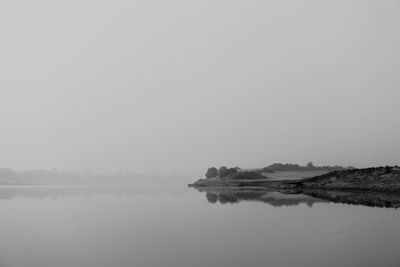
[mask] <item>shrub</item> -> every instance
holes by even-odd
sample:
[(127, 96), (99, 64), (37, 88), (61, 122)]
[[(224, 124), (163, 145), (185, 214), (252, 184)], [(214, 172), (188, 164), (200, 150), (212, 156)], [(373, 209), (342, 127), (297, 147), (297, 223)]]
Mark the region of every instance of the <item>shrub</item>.
[(228, 168), (224, 166), (221, 166), (218, 171), (218, 175), (221, 179), (222, 178), (226, 177), (230, 175), (238, 172), (237, 169), (233, 168)]
[(217, 168), (213, 167), (212, 167), (208, 169), (205, 175), (207, 179), (208, 178), (213, 178), (218, 176), (218, 172)]

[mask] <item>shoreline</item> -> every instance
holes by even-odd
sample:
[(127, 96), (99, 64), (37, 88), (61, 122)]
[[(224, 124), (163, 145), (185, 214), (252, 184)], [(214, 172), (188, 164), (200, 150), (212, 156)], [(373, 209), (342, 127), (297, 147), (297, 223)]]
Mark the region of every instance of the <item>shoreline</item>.
[(309, 178), (278, 180), (272, 180), (267, 177), (264, 179), (251, 180), (243, 179), (234, 179), (231, 177), (201, 179), (187, 186), (191, 187), (255, 187), (275, 190), (278, 191), (287, 191), (288, 193), (297, 191), (300, 192), (304, 190), (332, 190), (356, 192), (372, 192), (395, 193), (400, 193), (400, 167), (396, 166), (393, 167), (387, 166), (385, 167), (355, 169), (334, 171), (321, 175)]

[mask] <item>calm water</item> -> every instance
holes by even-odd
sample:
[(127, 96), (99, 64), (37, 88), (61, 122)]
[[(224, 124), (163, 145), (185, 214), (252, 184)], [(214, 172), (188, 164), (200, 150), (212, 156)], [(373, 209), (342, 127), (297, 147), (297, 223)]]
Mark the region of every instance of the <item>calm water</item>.
[(284, 195), (274, 192), (242, 192), (226, 195), (215, 192), (199, 192), (182, 184), (172, 186), (104, 187), (4, 187), (0, 189), (0, 266), (35, 267), (79, 267), (111, 267), (127, 266), (148, 267), (169, 266), (173, 267), (270, 266), (400, 266), (400, 232), (398, 228), (400, 221), (400, 209), (372, 207), (334, 203), (304, 195)]

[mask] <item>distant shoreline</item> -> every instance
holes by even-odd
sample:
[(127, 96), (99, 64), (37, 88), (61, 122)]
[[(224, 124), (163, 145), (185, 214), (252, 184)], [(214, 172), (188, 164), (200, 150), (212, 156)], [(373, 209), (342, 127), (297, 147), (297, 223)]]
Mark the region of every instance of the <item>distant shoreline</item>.
[(240, 179), (236, 179), (235, 174), (222, 178), (214, 177), (216, 178), (201, 179), (189, 185), (191, 187), (257, 187), (264, 188), (291, 193), (300, 192), (304, 190), (322, 189), (331, 190), (377, 192), (400, 193), (400, 167), (396, 166), (393, 167), (388, 166), (384, 167), (342, 170), (334, 171), (312, 177), (299, 179), (293, 179), (273, 180), (267, 177), (263, 179), (246, 179), (246, 172), (242, 172)]

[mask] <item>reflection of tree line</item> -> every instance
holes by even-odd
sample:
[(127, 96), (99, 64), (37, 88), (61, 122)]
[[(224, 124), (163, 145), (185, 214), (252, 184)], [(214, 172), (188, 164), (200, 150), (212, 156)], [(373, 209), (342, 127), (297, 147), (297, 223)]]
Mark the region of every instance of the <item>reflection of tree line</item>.
[(304, 203), (311, 207), (312, 207), (314, 203), (323, 202), (329, 202), (376, 207), (396, 208), (400, 207), (400, 196), (392, 194), (379, 193), (338, 191), (314, 190), (307, 190), (297, 194), (287, 194), (270, 191), (266, 191), (256, 190), (252, 191), (247, 189), (230, 189), (222, 188), (218, 189), (214, 188), (196, 188), (201, 192), (205, 192), (208, 202), (213, 203), (219, 203), (223, 204), (230, 203), (238, 203), (242, 201), (256, 201), (266, 203), (270, 205), (278, 207), (283, 206), (289, 206), (298, 205)]
[(216, 203), (218, 202), (222, 204), (231, 203), (238, 203), (242, 201), (255, 201), (267, 203), (273, 206), (289, 206), (298, 205), (304, 203), (311, 207), (315, 202), (324, 202), (324, 200), (317, 199), (315, 198), (300, 194), (296, 195), (289, 195), (279, 194), (275, 196), (270, 193), (278, 194), (276, 192), (268, 191), (259, 192), (255, 191), (247, 191), (221, 192), (217, 192), (206, 192), (206, 197), (209, 203)]

